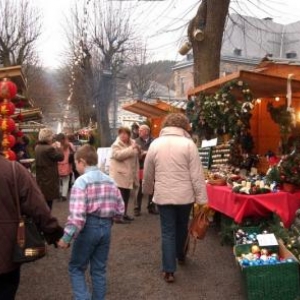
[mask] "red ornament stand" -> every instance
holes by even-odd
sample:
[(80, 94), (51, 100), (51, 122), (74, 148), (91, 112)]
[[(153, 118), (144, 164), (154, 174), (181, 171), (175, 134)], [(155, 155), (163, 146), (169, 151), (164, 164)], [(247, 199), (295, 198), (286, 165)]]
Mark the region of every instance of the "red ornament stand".
[(16, 155), (11, 149), (15, 144), (16, 141), (14, 136), (11, 133), (15, 130), (16, 126), (14, 120), (10, 116), (14, 114), (15, 110), (15, 105), (10, 101), (15, 97), (17, 92), (17, 88), (15, 84), (11, 81), (5, 78), (0, 84), (0, 127), (3, 132), (3, 139), (2, 144), (3, 152), (6, 158), (10, 160), (16, 160)]

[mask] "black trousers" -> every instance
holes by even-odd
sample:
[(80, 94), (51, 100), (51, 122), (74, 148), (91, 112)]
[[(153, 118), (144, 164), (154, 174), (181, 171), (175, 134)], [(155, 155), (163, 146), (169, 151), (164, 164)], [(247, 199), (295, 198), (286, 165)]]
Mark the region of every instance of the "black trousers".
[(128, 203), (129, 203), (130, 195), (131, 190), (129, 189), (123, 188), (119, 188), (120, 191), (125, 205), (125, 215), (127, 215)]
[(18, 289), (20, 280), (20, 268), (17, 268), (17, 269), (11, 272), (3, 274), (0, 274), (0, 299), (3, 300), (14, 300), (15, 298), (16, 293)]

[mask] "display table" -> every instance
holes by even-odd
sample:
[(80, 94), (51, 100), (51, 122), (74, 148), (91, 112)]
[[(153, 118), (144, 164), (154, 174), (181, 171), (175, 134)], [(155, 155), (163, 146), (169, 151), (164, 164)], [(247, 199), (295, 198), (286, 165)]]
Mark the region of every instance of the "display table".
[(281, 219), (285, 227), (290, 227), (295, 217), (295, 212), (300, 206), (300, 192), (292, 193), (281, 192), (256, 195), (246, 195), (234, 193), (232, 191), (228, 186), (214, 186), (207, 184), (208, 199), (210, 207), (232, 218), (236, 223), (241, 223), (244, 217), (261, 217), (268, 216), (271, 212), (277, 214)]

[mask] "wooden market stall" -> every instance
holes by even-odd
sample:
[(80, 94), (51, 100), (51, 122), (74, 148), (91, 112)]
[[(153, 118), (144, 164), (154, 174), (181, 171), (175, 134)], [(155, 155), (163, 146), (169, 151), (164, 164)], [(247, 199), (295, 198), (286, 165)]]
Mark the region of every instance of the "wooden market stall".
[(171, 112), (184, 112), (184, 109), (176, 107), (166, 102), (157, 99), (157, 100), (149, 102), (138, 100), (133, 101), (126, 104), (122, 107), (123, 109), (136, 114), (146, 117), (150, 124), (151, 128), (151, 132), (153, 137), (158, 137), (161, 127), (162, 122), (166, 115)]
[(272, 102), (275, 108), (286, 103), (287, 86), (288, 76), (293, 76), (291, 81), (292, 95), (292, 105), (296, 112), (296, 116), (300, 117), (300, 65), (294, 64), (290, 64), (285, 61), (279, 63), (266, 60), (263, 60), (257, 67), (251, 71), (242, 70), (221, 78), (215, 80), (197, 87), (188, 92), (189, 97), (198, 95), (202, 93), (210, 95), (216, 93), (225, 84), (234, 81), (241, 81), (246, 82), (254, 98), (257, 99), (252, 113), (251, 124), (251, 133), (255, 142), (255, 147), (254, 151), (263, 156), (269, 149), (274, 152), (278, 152), (280, 139), (280, 134), (278, 125), (272, 120), (267, 108), (268, 103)]

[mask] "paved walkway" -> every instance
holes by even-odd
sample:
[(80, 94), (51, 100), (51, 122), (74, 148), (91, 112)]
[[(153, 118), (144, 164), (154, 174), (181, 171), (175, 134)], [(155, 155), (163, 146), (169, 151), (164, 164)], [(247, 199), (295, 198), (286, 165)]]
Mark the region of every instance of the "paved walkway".
[[(170, 285), (165, 283), (160, 276), (160, 240), (159, 217), (145, 213), (131, 224), (125, 225), (114, 225), (108, 272), (108, 287), (107, 300), (229, 300), (244, 300), (245, 298), (240, 274), (234, 260), (231, 247), (220, 246), (220, 239), (216, 230), (211, 228), (205, 240), (198, 242), (196, 253), (188, 259), (187, 265), (179, 267), (176, 276), (176, 283)], [(51, 247), (47, 257), (34, 263), (23, 266), (21, 284), (18, 294), (17, 300), (66, 300), (72, 298), (67, 269), (70, 251), (57, 250)], [(53, 212), (63, 224), (67, 218), (68, 203), (55, 203)]]

